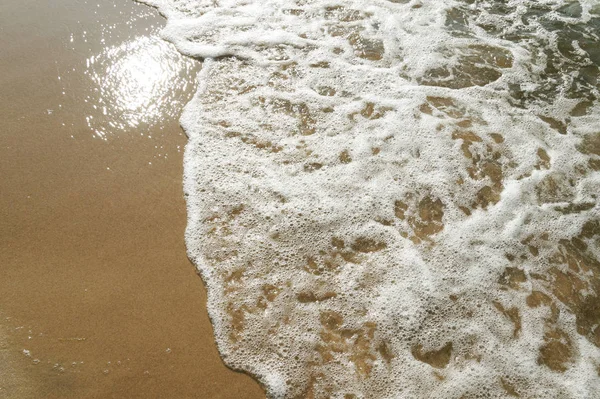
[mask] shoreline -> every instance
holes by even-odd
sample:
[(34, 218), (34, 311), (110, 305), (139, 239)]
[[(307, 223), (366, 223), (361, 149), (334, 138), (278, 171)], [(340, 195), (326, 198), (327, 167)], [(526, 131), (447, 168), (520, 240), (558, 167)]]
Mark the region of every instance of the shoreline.
[[(206, 292), (200, 277), (187, 257), (184, 242), (186, 216), (182, 185), (182, 150), (187, 140), (178, 122), (178, 115), (194, 90), (182, 80), (193, 78), (191, 66), (177, 70), (178, 54), (164, 52), (161, 44), (136, 39), (155, 35), (164, 21), (154, 8), (138, 3), (81, 4), (71, 0), (63, 0), (60, 4), (40, 5), (30, 1), (7, 5), (3, 44), (8, 56), (0, 64), (2, 86), (6, 91), (3, 136), (0, 140), (0, 161), (4, 191), (0, 201), (0, 235), (5, 243), (0, 250), (5, 275), (0, 284), (0, 328), (6, 332), (7, 342), (1, 355), (14, 365), (15, 378), (0, 381), (0, 397), (115, 397), (164, 397), (265, 398), (260, 386), (247, 375), (229, 370), (219, 357), (206, 307)], [(119, 68), (160, 65), (165, 56), (169, 59), (173, 82), (179, 86), (151, 86), (148, 95), (167, 87), (168, 108), (150, 115), (157, 107), (146, 107), (152, 123), (135, 120), (135, 109), (119, 102), (119, 95), (134, 95), (140, 91), (127, 91), (122, 82), (102, 81), (103, 68), (110, 64)], [(105, 112), (92, 106), (102, 89), (111, 95)], [(151, 57), (120, 61), (129, 52), (152, 51)], [(105, 49), (118, 49), (122, 43), (134, 43), (122, 52), (104, 53)], [(112, 123), (117, 127), (107, 129), (104, 138), (93, 132)], [(128, 75), (145, 93), (145, 81)], [(91, 55), (102, 61), (86, 67)], [(26, 392), (14, 392), (14, 386), (32, 388)]]

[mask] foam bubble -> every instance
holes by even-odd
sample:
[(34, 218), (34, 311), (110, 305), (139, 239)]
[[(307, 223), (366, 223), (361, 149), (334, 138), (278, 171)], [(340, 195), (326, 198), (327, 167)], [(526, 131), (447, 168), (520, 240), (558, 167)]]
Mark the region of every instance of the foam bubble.
[(592, 397), (599, 391), (600, 337), (600, 226), (598, 205), (600, 154), (598, 87), (600, 11), (593, 1), (569, 2), (550, 0), (496, 2), (492, 1), (244, 1), (152, 0), (169, 21), (163, 35), (187, 55), (205, 59), (197, 93), (181, 119), (190, 140), (185, 153), (185, 187), (188, 209), (187, 248), (208, 286), (210, 311), (220, 352), (228, 365), (251, 373), (264, 384), (270, 397), (476, 398), (503, 397)]

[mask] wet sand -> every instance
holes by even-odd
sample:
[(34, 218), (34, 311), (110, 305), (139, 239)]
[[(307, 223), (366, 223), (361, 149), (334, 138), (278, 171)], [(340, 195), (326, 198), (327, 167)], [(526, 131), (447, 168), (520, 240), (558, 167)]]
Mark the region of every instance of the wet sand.
[[(91, 78), (86, 60), (106, 48), (155, 32), (165, 22), (150, 8), (124, 0), (99, 4), (70, 0), (46, 3), (0, 0), (0, 88), (0, 321), (0, 398), (262, 398), (265, 394), (251, 377), (228, 370), (219, 358), (205, 306), (206, 296), (203, 285), (186, 256), (183, 237), (186, 221), (185, 205), (182, 193), (182, 151), (186, 138), (176, 120), (182, 104), (169, 104), (170, 111), (154, 117), (153, 123), (136, 121), (126, 128), (115, 128), (122, 113), (115, 99), (108, 101), (109, 112), (92, 107), (99, 89)], [(189, 98), (193, 87), (178, 88), (177, 96)], [(193, 71), (188, 70), (183, 78), (193, 78)], [(104, 137), (93, 132), (101, 128)]]

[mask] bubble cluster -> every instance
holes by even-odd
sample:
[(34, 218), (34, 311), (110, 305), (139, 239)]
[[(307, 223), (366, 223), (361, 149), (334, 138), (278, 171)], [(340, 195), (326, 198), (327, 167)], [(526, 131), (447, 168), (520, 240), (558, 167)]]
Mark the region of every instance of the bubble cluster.
[(184, 182), (188, 208), (187, 249), (209, 288), (209, 310), (221, 354), (228, 365), (256, 376), (272, 398), (506, 398), (592, 398), (600, 389), (600, 221), (597, 193), (600, 189), (600, 106), (598, 99), (600, 9), (594, 1), (516, 0), (505, 2), (471, 0), (426, 2), (415, 0), (337, 1), (305, 0), (241, 1), (151, 0), (169, 20), (163, 35), (185, 54), (204, 59), (198, 91), (181, 120), (188, 135)]

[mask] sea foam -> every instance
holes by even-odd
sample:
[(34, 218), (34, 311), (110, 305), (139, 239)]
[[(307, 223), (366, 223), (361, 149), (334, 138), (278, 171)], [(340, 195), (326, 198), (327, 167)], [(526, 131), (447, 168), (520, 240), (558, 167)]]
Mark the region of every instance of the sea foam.
[(565, 2), (561, 0), (457, 1), (382, 0), (358, 1), (288, 0), (147, 0), (169, 19), (162, 35), (185, 54), (204, 60), (197, 93), (180, 120), (190, 139), (185, 152), (185, 192), (188, 208), (187, 248), (208, 286), (208, 306), (220, 352), (228, 365), (256, 376), (272, 398), (596, 398), (600, 389), (600, 223), (597, 195), (600, 189), (600, 106), (597, 99), (600, 59), (600, 7), (596, 0)]

